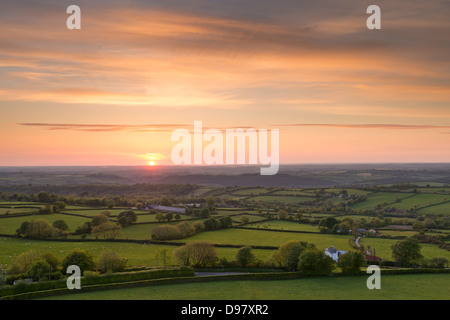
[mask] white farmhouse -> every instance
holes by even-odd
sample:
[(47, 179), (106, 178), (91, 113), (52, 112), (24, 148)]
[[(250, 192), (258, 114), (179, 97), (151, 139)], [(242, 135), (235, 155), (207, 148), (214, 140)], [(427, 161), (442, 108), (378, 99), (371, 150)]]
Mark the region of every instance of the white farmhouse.
[(335, 261), (337, 262), (341, 254), (347, 253), (347, 251), (337, 250), (332, 244), (331, 247), (325, 249), (325, 254), (329, 256)]

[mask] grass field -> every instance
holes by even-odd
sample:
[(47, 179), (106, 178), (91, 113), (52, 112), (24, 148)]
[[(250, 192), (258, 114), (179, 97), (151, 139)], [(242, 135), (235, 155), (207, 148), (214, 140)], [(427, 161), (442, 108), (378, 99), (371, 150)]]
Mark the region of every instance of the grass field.
[(413, 196), (403, 199), (399, 202), (391, 205), (392, 206), (399, 209), (404, 209), (404, 210), (412, 208), (419, 208), (439, 203), (450, 200), (450, 196), (446, 195), (432, 194), (417, 194)]
[(332, 243), (337, 248), (343, 250), (349, 250), (350, 248), (349, 242), (350, 236), (345, 236), (326, 234), (317, 234), (295, 233), (282, 232), (258, 230), (240, 229), (226, 229), (222, 230), (199, 233), (189, 238), (183, 239), (183, 242), (204, 241), (208, 241), (215, 244), (224, 244), (262, 246), (272, 246), (277, 247), (283, 243), (290, 240), (295, 240), (306, 241), (310, 243), (314, 243), (319, 249), (324, 249), (330, 247)]
[(421, 299), (440, 300), (448, 300), (450, 296), (450, 276), (443, 274), (425, 275), (391, 275), (381, 276), (381, 290), (369, 290), (366, 285), (367, 277), (332, 277), (309, 278), (290, 280), (247, 280), (223, 281), (167, 285), (155, 287), (144, 287), (73, 294), (47, 298), (47, 300), (98, 300), (102, 299), (107, 300), (262, 300), (357, 300), (417, 300)]
[(252, 201), (256, 201), (273, 202), (277, 202), (287, 204), (298, 204), (301, 202), (308, 202), (313, 201), (316, 199), (313, 197), (307, 197), (301, 196), (303, 197), (289, 196), (279, 196), (268, 195), (264, 196), (258, 196), (252, 197), (247, 200)]
[(84, 223), (91, 220), (87, 218), (68, 215), (60, 214), (56, 214), (42, 215), (37, 215), (18, 217), (12, 217), (4, 218), (0, 219), (0, 233), (5, 234), (14, 235), (16, 230), (20, 227), (23, 222), (28, 221), (40, 219), (46, 220), (51, 224), (55, 221), (60, 220), (64, 220), (69, 227), (69, 231), (75, 231), (75, 229)]
[[(359, 243), (366, 248), (369, 246), (376, 249), (376, 255), (386, 260), (392, 260), (392, 250), (391, 246), (395, 244), (398, 240), (393, 239), (373, 238), (362, 238)], [(427, 259), (438, 257), (444, 257), (450, 260), (450, 251), (445, 250), (440, 248), (436, 245), (428, 244), (421, 243), (421, 254)]]
[[(58, 258), (62, 259), (71, 251), (75, 249), (80, 249), (89, 251), (96, 259), (103, 249), (110, 249), (116, 252), (121, 256), (128, 259), (127, 265), (132, 266), (157, 266), (155, 256), (156, 251), (163, 248), (168, 248), (169, 264), (177, 264), (172, 257), (173, 251), (178, 248), (177, 246), (165, 245), (148, 245), (128, 243), (110, 242), (73, 242), (51, 241), (42, 241), (0, 237), (0, 264), (8, 265), (20, 254), (27, 251), (34, 250), (39, 253), (44, 253), (49, 251), (55, 254)], [(236, 255), (238, 248), (216, 248), (217, 254), (219, 258), (225, 258), (229, 261), (235, 260)], [(274, 251), (268, 250), (255, 249), (254, 253), (257, 258), (261, 260), (266, 261)], [(161, 258), (158, 265), (162, 265)]]
[(351, 208), (356, 210), (359, 209), (371, 209), (375, 208), (379, 204), (389, 204), (394, 203), (398, 200), (414, 195), (414, 193), (393, 193), (381, 192), (377, 192), (367, 196), (367, 200), (357, 203), (351, 206)]
[[(439, 204), (424, 208), (420, 209), (418, 212), (421, 214), (432, 214), (441, 215), (439, 214), (446, 215), (450, 215), (450, 202), (446, 202), (446, 203)], [(448, 196), (448, 199), (450, 199), (450, 196)]]
[(315, 232), (319, 232), (318, 227), (317, 225), (303, 224), (294, 221), (272, 220), (270, 221), (258, 222), (246, 225), (245, 227), (247, 227), (259, 229), (276, 229), (283, 230), (302, 231)]

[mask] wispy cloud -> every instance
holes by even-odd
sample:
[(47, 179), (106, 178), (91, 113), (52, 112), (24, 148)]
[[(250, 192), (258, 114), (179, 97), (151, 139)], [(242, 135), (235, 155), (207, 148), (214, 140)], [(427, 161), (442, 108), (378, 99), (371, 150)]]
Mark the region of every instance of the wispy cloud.
[(338, 128), (361, 129), (383, 129), (406, 130), (414, 130), (437, 129), (450, 129), (450, 125), (420, 125), (398, 124), (330, 124), (332, 123), (324, 124), (326, 123), (320, 124), (316, 123), (312, 124), (303, 123), (297, 123), (295, 124), (279, 124), (273, 126), (286, 127), (315, 127)]

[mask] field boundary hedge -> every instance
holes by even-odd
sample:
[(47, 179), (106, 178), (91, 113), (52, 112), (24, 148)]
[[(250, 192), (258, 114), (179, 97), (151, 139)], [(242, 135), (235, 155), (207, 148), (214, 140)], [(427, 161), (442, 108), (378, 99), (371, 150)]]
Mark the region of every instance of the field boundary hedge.
[(277, 280), (303, 278), (304, 276), (296, 272), (285, 272), (281, 273), (255, 273), (243, 274), (221, 275), (204, 276), (198, 277), (194, 276), (176, 277), (157, 279), (152, 279), (126, 282), (114, 283), (99, 284), (84, 286), (79, 290), (70, 290), (66, 288), (60, 288), (22, 293), (5, 296), (1, 297), (2, 300), (16, 300), (33, 299), (58, 295), (72, 294), (97, 291), (128, 288), (148, 286), (172, 284), (191, 283), (200, 282), (221, 281), (244, 280)]
[[(139, 271), (108, 274), (86, 277), (81, 278), (81, 287), (102, 286), (106, 286), (110, 284), (117, 284), (153, 280), (163, 278), (167, 278), (190, 277), (194, 276), (194, 272), (192, 268), (182, 267), (181, 268)], [(58, 291), (62, 290), (73, 291), (68, 289), (67, 288), (66, 278), (61, 280), (34, 282), (25, 284), (21, 286), (11, 286), (0, 289), (0, 299), (11, 299), (8, 297), (13, 297), (32, 294), (36, 292)]]
[[(250, 280), (284, 280), (316, 277), (318, 276), (307, 276), (303, 275), (298, 272), (271, 272), (267, 273), (255, 273), (224, 275), (216, 275), (196, 277), (194, 276), (165, 278), (159, 279), (153, 279), (134, 281), (115, 283), (98, 284), (85, 286), (78, 290), (70, 290), (66, 288), (61, 288), (31, 292), (5, 296), (0, 299), (6, 300), (14, 300), (33, 299), (53, 296), (97, 291), (118, 289), (138, 287), (163, 285), (217, 281)], [(433, 274), (450, 273), (450, 269), (431, 269), (413, 269), (381, 270), (381, 275), (395, 275), (418, 274)], [(358, 275), (348, 277), (369, 276), (366, 272), (363, 271)], [(328, 276), (347, 277), (347, 275), (339, 274), (332, 274)]]
[(299, 233), (316, 234), (320, 234), (320, 232), (307, 231), (293, 230), (288, 230), (270, 229), (257, 228), (245, 227), (235, 226), (231, 228), (238, 229), (245, 229), (250, 230), (265, 231), (280, 232), (295, 233)]

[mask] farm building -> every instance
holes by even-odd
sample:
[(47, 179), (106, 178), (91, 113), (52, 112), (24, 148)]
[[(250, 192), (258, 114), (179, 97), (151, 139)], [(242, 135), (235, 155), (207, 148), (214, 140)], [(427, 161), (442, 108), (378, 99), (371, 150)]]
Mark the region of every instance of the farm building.
[(340, 255), (345, 253), (348, 251), (337, 250), (332, 244), (331, 247), (325, 249), (325, 254), (329, 256), (335, 261), (337, 262), (338, 260)]

